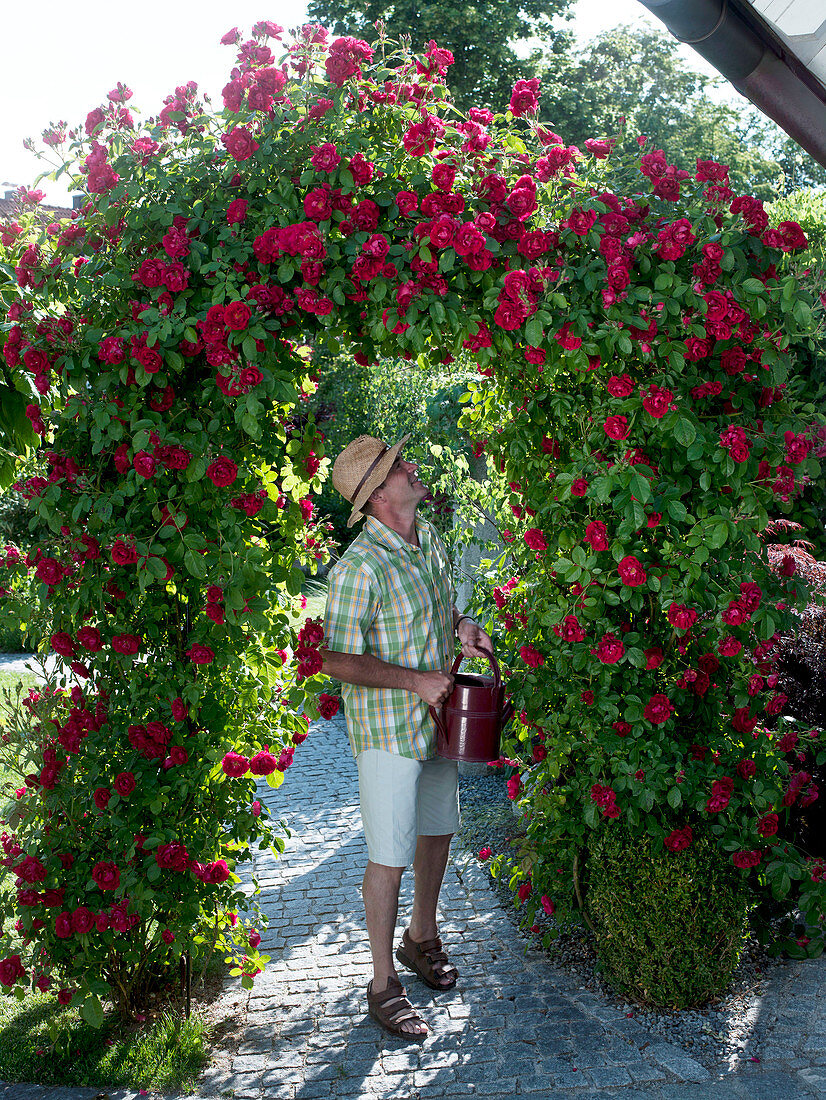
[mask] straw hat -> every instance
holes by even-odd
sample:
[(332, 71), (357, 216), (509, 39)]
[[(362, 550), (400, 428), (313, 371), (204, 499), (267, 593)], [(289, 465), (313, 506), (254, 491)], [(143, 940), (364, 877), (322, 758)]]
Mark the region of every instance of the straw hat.
[(349, 528), (362, 517), (361, 507), (366, 503), (373, 491), (382, 484), (401, 449), (410, 437), (409, 433), (393, 446), (389, 447), (380, 439), (367, 435), (360, 436), (349, 444), (338, 456), (332, 467), (332, 482), (337, 491), (354, 505), (347, 522)]

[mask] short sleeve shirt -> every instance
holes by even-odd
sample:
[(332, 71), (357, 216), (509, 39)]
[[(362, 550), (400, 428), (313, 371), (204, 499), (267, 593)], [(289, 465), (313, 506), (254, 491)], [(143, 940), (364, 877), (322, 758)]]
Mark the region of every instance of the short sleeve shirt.
[[(396, 532), (371, 516), (366, 516), (363, 529), (330, 572), (324, 624), (326, 646), (332, 650), (356, 654), (368, 653), (389, 663), (424, 671), (447, 670), (453, 659), (453, 609), (455, 598), (450, 560), (433, 526), (425, 520), (417, 520), (418, 548), (409, 544)], [(420, 761), (434, 755), (434, 726), (426, 704), (417, 694), (400, 689), (367, 687), (344, 683), (342, 692), (350, 742), (354, 755), (367, 748), (379, 748)]]

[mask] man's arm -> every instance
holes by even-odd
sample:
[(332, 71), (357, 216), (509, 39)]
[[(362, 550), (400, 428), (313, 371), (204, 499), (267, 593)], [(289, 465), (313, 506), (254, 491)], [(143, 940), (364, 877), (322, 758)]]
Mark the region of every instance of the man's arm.
[(359, 686), (402, 689), (417, 694), (429, 705), (438, 706), (447, 698), (453, 688), (453, 676), (441, 671), (422, 671), (393, 664), (366, 653), (356, 654), (333, 650), (322, 650), (323, 672), (334, 679)]

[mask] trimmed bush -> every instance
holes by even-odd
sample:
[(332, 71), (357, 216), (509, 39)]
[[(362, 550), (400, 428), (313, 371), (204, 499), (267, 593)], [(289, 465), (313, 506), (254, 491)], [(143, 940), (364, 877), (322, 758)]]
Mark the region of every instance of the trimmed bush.
[(750, 903), (742, 876), (724, 857), (710, 832), (694, 829), (694, 842), (688, 849), (676, 852), (655, 848), (650, 835), (632, 834), (618, 823), (600, 833), (589, 852), (587, 908), (595, 927), (599, 957), (609, 983), (626, 997), (664, 1009), (681, 1009), (702, 1004), (724, 992), (739, 960), (745, 936)]

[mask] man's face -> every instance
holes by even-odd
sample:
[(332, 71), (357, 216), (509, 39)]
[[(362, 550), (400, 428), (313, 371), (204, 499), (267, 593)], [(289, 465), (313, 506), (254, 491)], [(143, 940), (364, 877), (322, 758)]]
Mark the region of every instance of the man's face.
[(417, 465), (399, 456), (391, 467), (380, 490), (389, 505), (395, 509), (420, 501), (428, 494), (428, 489), (417, 476)]

